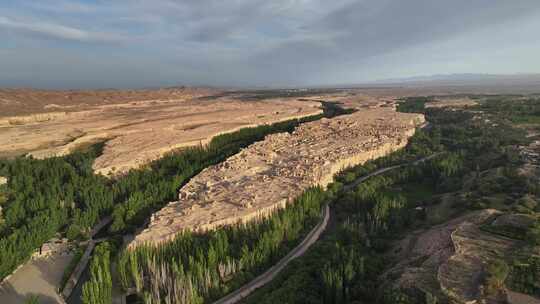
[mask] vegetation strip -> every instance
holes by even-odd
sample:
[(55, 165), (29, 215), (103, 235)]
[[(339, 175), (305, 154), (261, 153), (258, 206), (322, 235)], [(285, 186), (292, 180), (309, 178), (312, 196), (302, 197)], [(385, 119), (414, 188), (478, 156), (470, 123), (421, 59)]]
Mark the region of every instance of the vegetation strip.
[[(479, 279), (466, 288), (481, 290), (476, 295), (479, 299), (499, 296), (504, 287), (531, 295), (539, 295), (540, 261), (534, 253), (540, 243), (540, 223), (538, 219), (540, 187), (538, 177), (518, 174), (524, 163), (518, 148), (530, 144), (525, 131), (512, 125), (520, 118), (507, 119), (522, 112), (538, 113), (538, 100), (486, 97), (481, 97), (477, 105), (466, 110), (424, 108), (425, 102), (431, 102), (433, 98), (408, 98), (398, 106), (399, 110), (425, 113), (431, 127), (415, 134), (405, 149), (380, 159), (344, 171), (329, 188), (336, 189), (338, 196), (332, 205), (332, 223), (323, 237), (302, 257), (293, 261), (271, 282), (242, 301), (247, 304), (294, 303), (326, 304), (335, 303), (372, 303), (391, 304), (464, 302), (458, 286), (468, 276)], [(473, 241), (469, 246), (486, 246), (489, 238), (498, 238), (491, 246), (501, 241), (519, 245), (510, 252), (497, 252), (488, 247), (478, 253), (464, 247), (467, 254), (484, 261), (485, 265), (473, 269), (457, 264), (447, 267), (455, 275), (442, 282), (437, 275), (437, 261), (444, 261), (444, 257), (461, 254), (435, 251), (431, 254), (424, 251), (447, 245), (431, 238), (447, 228), (450, 220), (463, 216), (473, 216), (485, 208), (491, 208), (482, 214), (503, 214), (526, 213), (536, 218), (532, 226), (523, 226), (524, 240), (500, 238), (496, 235), (487, 235), (488, 239), (471, 240), (466, 230), (459, 230), (462, 242)], [(399, 161), (440, 152), (439, 156), (416, 166), (388, 172), (372, 178), (351, 189), (343, 186), (380, 168), (397, 165)], [(504, 220), (488, 230), (511, 236)], [(427, 232), (438, 225), (442, 228), (422, 238), (415, 237), (420, 233)], [(483, 233), (482, 221), (478, 226), (468, 226), (473, 233)]]
[(200, 234), (189, 232), (179, 233), (173, 241), (157, 245), (141, 245), (133, 249), (122, 251), (117, 262), (120, 281), (125, 291), (135, 286), (139, 296), (146, 301), (154, 303), (163, 300), (182, 303), (201, 303), (205, 301), (213, 301), (238, 288), (268, 268), (288, 253), (319, 222), (323, 205), (329, 198), (329, 194), (319, 188), (311, 188), (284, 208), (277, 211), (273, 216), (244, 224), (225, 227), (221, 229)]
[(89, 281), (84, 283), (82, 290), (82, 302), (90, 304), (105, 304), (112, 303), (112, 284), (111, 267), (110, 263), (111, 259), (111, 250), (109, 242), (104, 242), (96, 246), (95, 252), (90, 265), (90, 277)]
[[(104, 241), (105, 239), (90, 239), (87, 243), (85, 251), (80, 256), (78, 251), (72, 260), (77, 262), (72, 269), (71, 265), (65, 270), (70, 270), (69, 274), (65, 273), (64, 276), (68, 275), (65, 280), (63, 279), (60, 290), (64, 299), (68, 299), (73, 291), (78, 282), (80, 277), (86, 268), (94, 247), (96, 243)], [(90, 233), (91, 237), (92, 238), (103, 228), (111, 222), (112, 218), (109, 216), (107, 216), (96, 225), (92, 229)]]
[[(450, 277), (444, 282), (424, 276), (415, 277), (408, 286), (402, 282), (408, 268), (415, 270), (414, 275), (430, 274), (425, 264), (433, 260), (434, 255), (410, 256), (416, 244), (414, 231), (427, 231), (461, 215), (473, 215), (483, 209), (497, 218), (451, 235), (461, 237), (464, 246), (471, 241), (469, 231), (517, 246), (510, 252), (484, 251), (485, 255), (476, 256), (486, 264), (474, 270), (454, 265), (455, 274), (479, 278), (467, 287), (471, 290), (478, 289), (477, 297), (499, 297), (504, 288), (536, 297), (540, 297), (540, 259), (537, 254), (540, 243), (540, 200), (540, 186), (537, 175), (520, 173), (525, 163), (519, 149), (534, 140), (525, 136), (532, 120), (524, 115), (540, 113), (538, 100), (517, 99), (502, 97), (482, 97), (477, 106), (466, 110), (424, 109), (431, 98), (408, 98), (399, 106), (400, 110), (425, 112), (430, 124), (429, 130), (419, 130), (404, 150), (344, 171), (327, 190), (311, 189), (296, 202), (270, 219), (251, 225), (239, 226), (208, 234), (181, 234), (173, 243), (154, 248), (144, 248), (137, 252), (122, 252), (118, 260), (118, 269), (111, 269), (109, 257), (114, 256), (113, 249), (95, 256), (94, 271), (84, 288), (84, 303), (108, 301), (111, 282), (108, 277), (111, 271), (117, 271), (126, 289), (135, 287), (141, 301), (148, 303), (174, 302), (183, 303), (211, 302), (240, 287), (286, 255), (319, 220), (322, 203), (332, 201), (332, 221), (323, 237), (300, 258), (292, 260), (274, 279), (244, 300), (248, 303), (354, 303), (444, 303), (450, 300), (460, 301), (459, 286), (448, 285), (464, 277)], [(353, 187), (345, 186), (381, 168), (394, 167), (432, 154), (441, 156), (400, 170), (385, 171)], [(138, 216), (130, 217), (135, 209), (142, 214), (158, 205), (151, 204), (121, 211), (116, 216), (130, 222), (118, 232), (129, 231)], [(510, 221), (499, 221), (500, 215), (517, 215), (532, 219), (529, 224), (517, 227)], [(408, 246), (395, 248), (403, 237), (412, 237)], [(11, 226), (0, 226), (0, 237), (10, 234)], [(12, 222), (26, 217), (12, 210), (10, 216)], [(19, 180), (20, 189), (37, 182)], [(40, 206), (39, 200), (28, 205)], [(32, 215), (35, 210), (22, 210)], [(177, 163), (171, 162), (171, 172)], [(472, 242), (480, 247), (486, 244)]]
[(70, 281), (72, 276), (74, 272), (79, 266), (82, 257), (86, 251), (86, 248), (78, 247), (75, 251), (71, 260), (69, 264), (64, 270), (64, 271), (60, 285), (59, 289), (59, 293), (62, 293), (68, 281)]
[(91, 255), (98, 241), (102, 241), (104, 240), (93, 241), (95, 240), (90, 240), (87, 245), (86, 249), (83, 254), (74, 270), (71, 274), (65, 286), (62, 291), (62, 295), (64, 299), (68, 299), (77, 284), (80, 277), (86, 268), (87, 265), (91, 258)]
[[(290, 132), (302, 122), (319, 119), (325, 115), (314, 115), (314, 116), (246, 129), (214, 137), (208, 146), (188, 148), (176, 153), (172, 153), (140, 170), (133, 170), (117, 180), (111, 181), (104, 177), (93, 174), (92, 163), (101, 152), (103, 145), (99, 144), (63, 157), (56, 157), (40, 160), (29, 157), (19, 157), (13, 160), (0, 159), (0, 176), (8, 176), (8, 184), (0, 186), (0, 196), (5, 196), (0, 233), (0, 278), (4, 278), (20, 265), (27, 261), (37, 248), (60, 232), (65, 232), (67, 237), (72, 240), (86, 239), (90, 237), (90, 229), (102, 218), (111, 214), (113, 221), (109, 231), (113, 234), (120, 234), (132, 231), (144, 222), (151, 213), (176, 197), (177, 190), (194, 175), (206, 167), (219, 162), (255, 141), (263, 139), (265, 135), (278, 132)], [(326, 115), (336, 115), (344, 113), (333, 105), (325, 107)]]
[[(291, 251), (288, 255), (283, 258), (276, 264), (247, 284), (232, 293), (217, 301), (213, 304), (232, 304), (237, 303), (257, 289), (265, 285), (274, 279), (283, 269), (290, 262), (294, 259), (302, 255), (319, 237), (326, 227), (330, 214), (328, 205), (325, 205), (325, 216), (321, 223), (316, 226), (296, 248)], [(417, 165), (434, 158), (441, 153), (435, 153), (435, 154), (425, 157), (408, 164), (395, 165), (381, 169), (360, 178), (348, 185), (344, 186), (343, 191), (349, 191), (371, 177), (383, 174), (389, 171), (404, 167), (410, 165)]]
[(324, 208), (324, 217), (310, 232), (298, 246), (291, 251), (276, 264), (247, 284), (221, 299), (213, 303), (216, 304), (232, 304), (236, 303), (247, 296), (255, 290), (263, 286), (272, 280), (289, 262), (305, 253), (314, 242), (316, 242), (326, 227), (330, 218), (330, 210), (328, 204)]

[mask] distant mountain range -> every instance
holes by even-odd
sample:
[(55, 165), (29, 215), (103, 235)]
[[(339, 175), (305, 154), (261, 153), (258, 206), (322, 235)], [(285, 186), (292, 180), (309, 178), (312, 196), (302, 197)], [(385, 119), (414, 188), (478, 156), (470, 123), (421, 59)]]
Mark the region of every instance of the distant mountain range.
[(397, 85), (407, 85), (420, 86), (424, 85), (431, 86), (459, 86), (463, 85), (467, 86), (486, 85), (540, 85), (540, 74), (512, 74), (506, 75), (465, 73), (463, 74), (442, 74), (426, 76), (419, 76), (403, 78), (396, 78), (379, 80), (367, 83), (369, 84), (384, 85), (384, 84)]

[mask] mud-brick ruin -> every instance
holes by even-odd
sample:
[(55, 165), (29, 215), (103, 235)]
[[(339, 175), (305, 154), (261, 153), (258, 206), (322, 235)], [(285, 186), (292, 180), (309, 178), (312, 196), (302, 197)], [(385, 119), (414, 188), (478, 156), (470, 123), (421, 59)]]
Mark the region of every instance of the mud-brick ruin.
[(180, 190), (178, 201), (172, 202), (153, 215), (149, 227), (141, 232), (130, 245), (132, 247), (147, 242), (156, 244), (173, 238), (181, 230), (203, 231), (210, 230), (221, 226), (245, 222), (270, 214), (278, 208), (282, 208), (309, 187), (316, 185), (324, 187), (332, 181), (334, 174), (346, 167), (363, 163), (368, 160), (382, 156), (405, 146), (408, 140), (414, 133), (416, 127), (424, 122), (423, 114), (398, 113), (388, 107), (376, 109), (361, 110), (353, 114), (303, 124), (291, 134), (285, 133), (270, 135), (262, 141), (251, 145), (222, 163), (205, 169)]

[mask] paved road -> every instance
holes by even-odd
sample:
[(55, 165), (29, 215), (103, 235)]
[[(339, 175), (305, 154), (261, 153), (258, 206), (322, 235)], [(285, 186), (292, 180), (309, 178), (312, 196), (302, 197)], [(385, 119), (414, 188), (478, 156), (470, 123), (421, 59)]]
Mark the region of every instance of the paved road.
[(349, 191), (353, 189), (366, 180), (374, 176), (376, 176), (392, 170), (411, 165), (417, 165), (434, 158), (435, 157), (443, 153), (439, 152), (417, 160), (410, 163), (402, 164), (383, 168), (375, 171), (371, 173), (356, 180), (350, 184), (349, 184), (343, 187), (344, 191)]
[(232, 304), (238, 302), (250, 294), (255, 290), (263, 286), (272, 280), (278, 275), (280, 271), (284, 269), (287, 264), (294, 259), (304, 254), (311, 245), (316, 242), (327, 226), (330, 216), (329, 206), (327, 204), (324, 209), (324, 216), (322, 221), (313, 229), (310, 232), (303, 241), (276, 264), (247, 284), (217, 301), (213, 304)]
[[(321, 234), (325, 230), (330, 217), (329, 207), (327, 205), (324, 210), (325, 214), (323, 220), (307, 235), (305, 239), (286, 256), (283, 258), (275, 265), (239, 289), (213, 303), (216, 304), (232, 304), (237, 303), (257, 289), (272, 281), (285, 267), (292, 260), (304, 254), (311, 245), (316, 242)], [(409, 163), (382, 168), (358, 179), (352, 183), (344, 187), (345, 192), (351, 190), (366, 180), (374, 176), (379, 175), (392, 170), (411, 165), (418, 165), (441, 154), (442, 153), (436, 153), (431, 155)]]

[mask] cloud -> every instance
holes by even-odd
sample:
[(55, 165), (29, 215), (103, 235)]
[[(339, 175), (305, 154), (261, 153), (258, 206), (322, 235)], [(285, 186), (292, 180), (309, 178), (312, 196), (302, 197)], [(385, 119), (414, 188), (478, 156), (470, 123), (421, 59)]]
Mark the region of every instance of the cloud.
[[(304, 26), (307, 33), (335, 33), (330, 40), (321, 40), (315, 44), (313, 40), (302, 37), (295, 41), (288, 41), (272, 50), (265, 52), (270, 56), (278, 56), (285, 59), (290, 57), (291, 62), (303, 59), (312, 54), (320, 60), (321, 52), (325, 53), (329, 56), (335, 56), (336, 52), (328, 52), (328, 46), (333, 45), (338, 48), (339, 58), (347, 60), (354, 58), (379, 55), (419, 44), (448, 39), (458, 35), (509, 21), (516, 21), (540, 11), (540, 3), (536, 0), (522, 0), (517, 3), (504, 0), (456, 0), (450, 1), (416, 0), (401, 1), (395, 0), (379, 0), (375, 1), (356, 1), (329, 13), (321, 19), (313, 20)], [(310, 52), (297, 52), (303, 48), (311, 48)]]
[(87, 31), (76, 28), (51, 23), (35, 22), (26, 22), (16, 21), (9, 18), (0, 16), (0, 28), (3, 28), (29, 34), (39, 35), (51, 38), (84, 42), (117, 42), (124, 39), (120, 36), (106, 33), (92, 32)]
[[(302, 26), (303, 33), (251, 56), (249, 61), (253, 65), (259, 65), (263, 62), (268, 81), (277, 78), (285, 82), (295, 82), (300, 73), (304, 80), (316, 79), (320, 81), (327, 79), (337, 78), (350, 73), (351, 69), (360, 70), (369, 66), (369, 62), (388, 54), (401, 53), (412, 47), (417, 48), (417, 61), (422, 60), (421, 46), (439, 43), (484, 29), (491, 29), (492, 34), (482, 37), (480, 41), (489, 41), (497, 38), (495, 27), (505, 23), (508, 28), (518, 29), (520, 23), (532, 17), (537, 17), (540, 10), (540, 2), (533, 0), (510, 1), (500, 0), (461, 0), (445, 1), (423, 0), (379, 0), (375, 1), (357, 1), (346, 3), (341, 7), (330, 11), (316, 19), (305, 19)], [(465, 50), (473, 48), (473, 44), (459, 46)], [(319, 34), (319, 39), (308, 38)], [(405, 61), (397, 64), (405, 65), (410, 62)]]
[[(403, 73), (417, 73), (410, 66), (435, 67), (444, 66), (445, 62), (460, 62), (460, 66), (485, 68), (465, 56), (457, 56), (456, 49), (462, 54), (485, 52), (488, 59), (493, 55), (486, 47), (503, 43), (509, 57), (518, 53), (516, 46), (506, 43), (515, 40), (518, 32), (522, 49), (529, 47), (539, 52), (538, 45), (531, 45), (530, 41), (536, 41), (538, 23), (521, 30), (527, 21), (540, 19), (540, 0), (504, 0), (292, 0), (155, 0), (151, 1), (139, 0), (92, 1), (84, 0), (19, 0), (11, 3), (0, 3), (0, 39), (8, 46), (16, 49), (25, 48), (25, 52), (15, 52), (21, 69), (26, 68), (29, 76), (34, 75), (30, 61), (49, 60), (40, 50), (46, 47), (53, 53), (69, 53), (73, 59), (71, 66), (82, 72), (90, 70), (97, 74), (97, 67), (115, 66), (118, 71), (129, 71), (134, 62), (147, 80), (168, 82), (181, 81), (224, 85), (228, 83), (238, 85), (311, 84), (341, 81), (354, 82), (370, 77), (377, 78), (386, 70), (404, 68)], [(118, 72), (113, 75), (107, 70), (103, 75), (103, 81), (108, 80), (111, 86), (120, 82)], [(130, 72), (121, 80), (122, 86), (128, 82), (142, 76)], [(55, 79), (81, 77), (73, 74), (59, 74)], [(61, 71), (48, 66), (43, 68), (43, 74)], [(428, 56), (425, 52), (436, 49), (440, 56)], [(89, 58), (104, 64), (89, 66)], [(118, 60), (129, 56), (131, 63)], [(84, 42), (83, 46), (65, 41)], [(61, 66), (62, 58), (58, 58), (57, 65)], [(539, 62), (534, 58), (530, 58), (531, 62)], [(434, 69), (433, 73), (445, 73)]]
[(88, 13), (95, 12), (98, 7), (89, 3), (78, 2), (71, 0), (55, 0), (53, 4), (50, 3), (50, 1), (33, 1), (29, 3), (25, 3), (28, 7), (35, 10), (65, 13)]

